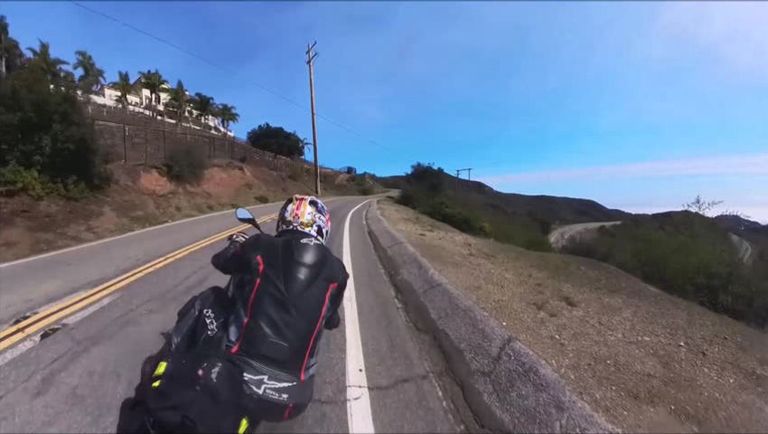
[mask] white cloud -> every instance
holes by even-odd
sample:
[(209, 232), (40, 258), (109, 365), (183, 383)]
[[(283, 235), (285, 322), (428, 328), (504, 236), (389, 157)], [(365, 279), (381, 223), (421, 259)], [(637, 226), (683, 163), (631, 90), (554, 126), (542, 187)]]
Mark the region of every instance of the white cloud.
[(660, 161), (598, 166), (582, 168), (544, 171), (538, 171), (515, 173), (479, 178), (480, 181), (490, 184), (497, 184), (526, 181), (549, 181), (583, 179), (649, 178), (658, 177), (712, 175), (768, 175), (768, 153), (761, 154), (740, 155)]
[(657, 53), (667, 56), (678, 56), (688, 54), (692, 51), (697, 51), (731, 73), (737, 72), (764, 79), (768, 69), (768, 3), (762, 2), (671, 2), (662, 4), (656, 28), (658, 39), (654, 45)]

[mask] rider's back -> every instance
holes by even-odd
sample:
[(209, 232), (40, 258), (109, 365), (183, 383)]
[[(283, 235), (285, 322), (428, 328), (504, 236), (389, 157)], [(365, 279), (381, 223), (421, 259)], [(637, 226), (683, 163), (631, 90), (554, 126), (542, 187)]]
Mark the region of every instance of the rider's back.
[(302, 380), (312, 375), (315, 362), (314, 357), (323, 326), (329, 315), (336, 313), (347, 276), (343, 264), (321, 243), (314, 238), (298, 231), (285, 231), (276, 237), (260, 234), (251, 237), (241, 245), (239, 253), (246, 259), (248, 271), (239, 277), (233, 289), (233, 295), (239, 308), (239, 314), (233, 320), (233, 325), (238, 331), (230, 352), (281, 371)]

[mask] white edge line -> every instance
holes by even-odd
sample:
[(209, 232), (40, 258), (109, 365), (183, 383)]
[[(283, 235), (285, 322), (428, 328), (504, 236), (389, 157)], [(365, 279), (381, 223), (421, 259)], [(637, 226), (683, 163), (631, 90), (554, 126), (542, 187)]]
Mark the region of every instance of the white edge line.
[(366, 200), (355, 207), (346, 216), (343, 241), (343, 261), (349, 275), (343, 301), (346, 344), (346, 383), (348, 427), (351, 434), (360, 433), (375, 433), (372, 417), (365, 365), (362, 347), (352, 265), (349, 237), (349, 225), (352, 214), (359, 208), (370, 201)]

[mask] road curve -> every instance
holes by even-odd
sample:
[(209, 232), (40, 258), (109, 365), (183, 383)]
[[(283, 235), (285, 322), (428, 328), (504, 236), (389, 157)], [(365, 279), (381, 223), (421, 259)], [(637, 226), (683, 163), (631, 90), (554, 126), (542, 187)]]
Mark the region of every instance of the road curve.
[[(612, 221), (610, 222), (593, 222), (573, 224), (563, 226), (551, 231), (548, 237), (551, 246), (556, 250), (560, 250), (576, 237), (582, 236), (589, 231), (605, 226), (617, 225), (622, 221)], [(732, 233), (728, 233), (729, 238), (737, 250), (737, 255), (739, 260), (746, 264), (751, 263), (753, 250), (751, 245), (747, 240)]]
[(621, 223), (621, 221), (612, 221), (608, 222), (591, 222), (566, 225), (555, 229), (548, 236), (550, 244), (555, 250), (560, 250), (573, 238), (587, 231), (601, 227), (615, 225)]
[(736, 248), (739, 260), (746, 264), (750, 264), (751, 262), (753, 250), (751, 245), (748, 241), (741, 237), (733, 233), (729, 233), (729, 238)]
[[(194, 251), (130, 283), (102, 301), (60, 322), (62, 329), (50, 328), (42, 340), (39, 334), (0, 353), (0, 432), (114, 432), (121, 401), (131, 394), (139, 376), (140, 363), (162, 344), (161, 334), (172, 326), (178, 309), (190, 297), (212, 285), (223, 285), (227, 279), (209, 265), (210, 256), (223, 245), (221, 240)], [(370, 204), (367, 198), (349, 197), (328, 200), (335, 227), (327, 244), (338, 257), (348, 257), (348, 269), (354, 278), (357, 314), (356, 326), (362, 354), (354, 354), (356, 345), (347, 342), (352, 322), (343, 311), (344, 324), (335, 331), (325, 334), (319, 350), (319, 367), (313, 403), (301, 417), (283, 424), (263, 424), (260, 432), (349, 432), (351, 422), (365, 419), (360, 408), (349, 404), (349, 396), (358, 397), (361, 384), (348, 384), (348, 356), (363, 362), (372, 428), (378, 432), (455, 432), (463, 429), (449, 404), (444, 400), (414, 333), (398, 308), (391, 285), (381, 269), (367, 234), (363, 217)], [(170, 252), (237, 225), (229, 212), (172, 224), (28, 260), (0, 264), (0, 324), (6, 324), (24, 314), (100, 284)], [(275, 213), (278, 203), (252, 208), (257, 219)], [(270, 233), (275, 224), (265, 224)], [(345, 244), (350, 249), (345, 256), (343, 250)]]

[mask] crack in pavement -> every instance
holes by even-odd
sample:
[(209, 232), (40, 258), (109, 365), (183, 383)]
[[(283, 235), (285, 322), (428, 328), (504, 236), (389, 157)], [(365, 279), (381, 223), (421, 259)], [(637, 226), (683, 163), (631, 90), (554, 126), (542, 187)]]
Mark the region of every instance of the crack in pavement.
[[(377, 391), (393, 389), (404, 384), (425, 380), (429, 379), (430, 372), (422, 374), (416, 375), (399, 379), (390, 383), (378, 385), (370, 385), (366, 387), (358, 385), (350, 385), (346, 387), (362, 389), (365, 388), (369, 390), (375, 390)], [(312, 400), (311, 402), (323, 405), (330, 405), (341, 404), (361, 399), (362, 395), (350, 399), (349, 398), (343, 399), (327, 399), (317, 398)]]
[(4, 394), (0, 395), (0, 403), (5, 398), (27, 383), (31, 378), (40, 376), (40, 372), (45, 370), (66, 356), (74, 350), (71, 346), (70, 348), (66, 350), (40, 368), (33, 369), (31, 373)]
[(362, 395), (351, 399), (347, 398), (343, 399), (328, 399), (316, 398), (311, 401), (313, 403), (317, 403), (321, 405), (329, 405), (344, 404), (348, 402), (356, 401), (362, 398)]
[(348, 387), (353, 388), (373, 390), (375, 391), (388, 390), (395, 388), (402, 385), (418, 381), (422, 381), (428, 379), (430, 374), (429, 372), (425, 373), (412, 376), (402, 378), (389, 383), (378, 385), (369, 385), (366, 387), (358, 385), (348, 385)]

